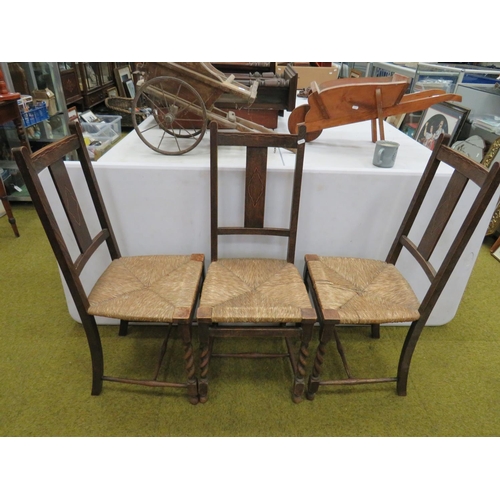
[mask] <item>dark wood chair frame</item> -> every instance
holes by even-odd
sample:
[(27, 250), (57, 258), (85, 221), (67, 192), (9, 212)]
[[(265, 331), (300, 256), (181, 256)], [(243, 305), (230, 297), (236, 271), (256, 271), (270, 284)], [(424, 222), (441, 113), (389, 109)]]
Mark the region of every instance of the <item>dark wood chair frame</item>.
[[(191, 331), (195, 308), (178, 320), (177, 326), (183, 343), (187, 381), (183, 383), (161, 381), (157, 378), (167, 346), (172, 325), (168, 323), (166, 337), (163, 343), (153, 379), (142, 380), (104, 375), (104, 361), (102, 344), (95, 317), (87, 313), (89, 306), (88, 298), (81, 281), (80, 276), (86, 264), (102, 243), (106, 243), (111, 259), (119, 259), (121, 255), (84, 141), (80, 124), (74, 121), (69, 125), (71, 134), (57, 142), (45, 147), (32, 155), (25, 147), (13, 149), (13, 153), (68, 287), (82, 322), (89, 346), (92, 368), (92, 395), (100, 395), (104, 381), (109, 381), (153, 387), (163, 387), (186, 388), (189, 400), (193, 404), (198, 403), (198, 394)], [(95, 237), (91, 236), (63, 159), (76, 150), (101, 228)], [(80, 252), (77, 258), (73, 261), (38, 175), (48, 168), (69, 222)], [(123, 336), (127, 334), (128, 321), (120, 320), (119, 335)], [(197, 289), (201, 289), (202, 277)]]
[[(211, 154), (210, 163), (211, 237), (211, 262), (218, 261), (218, 241), (220, 236), (233, 235), (278, 236), (288, 238), (287, 253), (287, 262), (294, 264), (305, 145), (305, 127), (299, 126), (297, 135), (254, 133), (243, 133), (228, 131), (219, 132), (217, 122), (211, 122), (210, 127)], [(308, 354), (308, 345), (312, 337), (313, 328), (317, 318), (314, 308), (302, 310), (303, 322), (295, 324), (253, 325), (221, 324), (212, 321), (211, 312), (199, 306), (197, 313), (199, 329), (201, 354), (199, 388), (200, 402), (206, 402), (208, 398), (208, 370), (210, 359), (214, 357), (259, 358), (280, 358), (287, 357), (290, 361), (294, 376), (292, 398), (294, 402), (301, 402), (305, 388), (306, 363)], [(218, 146), (245, 146), (247, 150), (246, 177), (245, 186), (244, 227), (220, 227), (218, 220)], [(296, 154), (289, 228), (264, 227), (267, 162), (268, 149), (273, 147), (294, 150)], [(238, 353), (213, 353), (214, 338), (230, 338), (231, 337), (268, 338), (285, 338), (287, 353), (264, 353), (260, 352)], [(300, 338), (300, 348), (297, 359), (291, 342), (291, 338)]]
[[(320, 325), (319, 343), (316, 353), (313, 369), (308, 381), (306, 397), (312, 401), (320, 385), (347, 385), (386, 382), (396, 382), (398, 395), (403, 396), (407, 395), (407, 384), (411, 359), (422, 331), (438, 299), (470, 239), (495, 193), (500, 183), (500, 163), (494, 163), (489, 172), (480, 164), (448, 147), (450, 136), (442, 134), (434, 149), (398, 232), (386, 259), (387, 262), (395, 265), (404, 247), (409, 252), (424, 271), (430, 282), (430, 286), (420, 304), (420, 318), (412, 322), (406, 335), (400, 356), (396, 377), (364, 379), (353, 377), (347, 362), (344, 350), (335, 328), (341, 323), (335, 310), (323, 310), (319, 307), (313, 284), (307, 268), (308, 255), (304, 272), (304, 279), (311, 294), (318, 313)], [(455, 169), (419, 243), (415, 243), (409, 239), (408, 235), (421, 207), (441, 161)], [(480, 188), (460, 228), (437, 271), (429, 260), (469, 181), (474, 182)], [(320, 376), (327, 343), (334, 338), (348, 378), (333, 380), (321, 380)], [(380, 336), (379, 324), (371, 325), (373, 339)]]

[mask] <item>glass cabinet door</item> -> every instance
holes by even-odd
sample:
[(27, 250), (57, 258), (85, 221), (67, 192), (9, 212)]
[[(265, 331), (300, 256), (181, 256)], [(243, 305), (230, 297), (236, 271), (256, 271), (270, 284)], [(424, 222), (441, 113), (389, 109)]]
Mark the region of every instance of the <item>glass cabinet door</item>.
[(101, 85), (100, 72), (100, 68), (99, 63), (95, 62), (84, 62), (84, 73), (85, 83), (87, 91), (89, 91), (98, 87)]
[[(41, 143), (40, 147), (49, 142), (60, 139), (69, 134), (66, 103), (63, 92), (57, 63), (41, 62), (9, 62), (7, 64), (13, 87), (10, 91), (19, 92), (23, 96), (28, 96), (28, 106), (32, 106), (37, 111), (37, 105), (44, 102), (46, 106), (46, 113), (37, 112), (30, 115), (28, 121), (24, 115), (26, 133), (29, 140)], [(33, 150), (39, 149), (35, 143)]]
[(106, 62), (101, 62), (103, 63), (99, 63), (101, 71), (102, 80), (102, 84), (105, 85), (110, 83), (114, 81), (112, 66), (111, 64)]

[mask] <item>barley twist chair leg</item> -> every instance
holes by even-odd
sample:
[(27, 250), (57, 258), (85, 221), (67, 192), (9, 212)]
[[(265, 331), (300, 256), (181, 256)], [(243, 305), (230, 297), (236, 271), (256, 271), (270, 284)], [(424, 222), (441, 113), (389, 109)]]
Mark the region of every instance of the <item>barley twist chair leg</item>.
[(309, 341), (302, 341), (300, 348), (297, 365), (297, 369), (294, 378), (294, 384), (292, 394), (292, 399), (294, 403), (299, 403), (303, 400), (303, 396), (305, 387), (305, 381), (307, 358), (309, 353), (308, 350)]
[(323, 363), (326, 350), (326, 342), (320, 341), (317, 349), (312, 372), (310, 376), (308, 381), (308, 385), (306, 393), (306, 398), (309, 400), (314, 400), (315, 395), (319, 388), (320, 382), (321, 367)]
[(201, 351), (200, 356), (200, 378), (198, 382), (198, 392), (199, 402), (204, 403), (208, 400), (208, 367), (210, 355), (209, 336), (208, 332), (209, 326), (200, 322), (199, 326), (200, 346)]
[(194, 361), (193, 348), (191, 342), (184, 343), (184, 358), (187, 377), (187, 389), (189, 402), (192, 404), (196, 404), (199, 402), (198, 391), (198, 387), (197, 380), (195, 374), (195, 365)]
[(314, 326), (314, 323), (306, 322), (302, 324), (302, 330), (301, 343), (296, 367), (294, 375), (294, 384), (292, 392), (292, 399), (294, 403), (298, 403), (302, 402), (305, 390), (305, 384), (307, 360), (309, 353), (308, 347), (311, 339)]
[(326, 326), (321, 326), (319, 334), (319, 344), (317, 348), (312, 371), (308, 381), (308, 386), (306, 392), (306, 398), (311, 401), (314, 399), (315, 395), (319, 388), (321, 369), (326, 351), (327, 344), (334, 334), (334, 326), (324, 327)]
[(192, 333), (190, 324), (183, 323), (179, 324), (180, 334), (183, 341), (185, 370), (187, 378), (186, 386), (188, 395), (188, 399), (191, 404), (196, 404), (199, 402), (198, 395), (198, 389), (195, 368), (195, 363), (192, 342)]

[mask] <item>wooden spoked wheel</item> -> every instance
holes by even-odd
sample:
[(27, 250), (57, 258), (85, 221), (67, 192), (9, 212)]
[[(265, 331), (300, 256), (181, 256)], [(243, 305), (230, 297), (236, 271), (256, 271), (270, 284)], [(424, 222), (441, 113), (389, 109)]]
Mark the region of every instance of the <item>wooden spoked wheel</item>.
[[(295, 108), (291, 113), (288, 120), (288, 129), (291, 134), (297, 134), (298, 124), (305, 122), (306, 115), (310, 108), (309, 104), (304, 104)], [(312, 132), (306, 132), (306, 141), (309, 142), (313, 141), (321, 135), (322, 130)]]
[[(134, 99), (132, 113), (133, 126), (140, 139), (149, 147), (159, 153), (167, 155), (182, 155), (193, 149), (200, 143), (207, 129), (207, 114), (205, 105), (200, 95), (194, 87), (180, 79), (173, 77), (165, 77), (159, 76), (146, 81), (139, 89)], [(136, 111), (149, 107), (154, 120), (147, 118), (139, 128), (136, 117)]]

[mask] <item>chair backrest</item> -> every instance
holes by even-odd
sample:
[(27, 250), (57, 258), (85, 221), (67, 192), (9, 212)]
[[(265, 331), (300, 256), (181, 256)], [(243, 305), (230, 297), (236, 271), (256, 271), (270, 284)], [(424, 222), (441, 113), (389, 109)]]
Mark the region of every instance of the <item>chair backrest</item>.
[[(500, 182), (500, 163), (495, 163), (489, 171), (482, 165), (449, 147), (450, 135), (442, 134), (437, 142), (419, 183), (404, 219), (387, 257), (387, 262), (395, 264), (403, 248), (407, 249), (419, 264), (429, 279), (431, 285), (421, 303), (420, 314), (425, 319), (430, 314), (442, 291), (496, 191)], [(425, 228), (419, 243), (413, 242), (408, 235), (430, 188), (441, 161), (453, 168), (454, 170), (428, 224)], [(479, 188), (457, 233), (437, 270), (430, 264), (430, 259), (469, 182), (475, 183)]]
[[(120, 258), (120, 253), (84, 141), (80, 124), (73, 122), (70, 126), (71, 135), (51, 144), (32, 154), (24, 147), (13, 149), (13, 154), (62, 272), (80, 315), (87, 313), (88, 305), (87, 297), (79, 277), (85, 265), (102, 243), (106, 242), (112, 259)], [(95, 236), (91, 236), (87, 223), (71, 181), (64, 159), (76, 150), (101, 229)], [(73, 260), (68, 247), (47, 196), (47, 190), (50, 184), (47, 176), (42, 184), (40, 175), (45, 169), (49, 170), (52, 181), (59, 196), (80, 254)]]
[[(287, 134), (261, 133), (226, 131), (219, 131), (217, 123), (213, 120), (210, 125), (210, 182), (211, 204), (211, 260), (215, 262), (218, 258), (218, 237), (225, 235), (258, 235), (279, 236), (288, 238), (287, 253), (287, 261), (293, 264), (295, 257), (295, 251), (300, 198), (303, 169), (306, 127), (303, 125), (298, 127), (298, 133), (293, 135)], [(244, 221), (243, 226), (219, 227), (218, 208), (219, 185), (218, 180), (219, 169), (218, 160), (218, 146), (242, 146), (246, 148), (245, 184), (244, 197)], [(289, 222), (288, 227), (267, 227), (264, 222), (266, 193), (268, 148), (283, 148), (295, 150), (295, 163)]]

